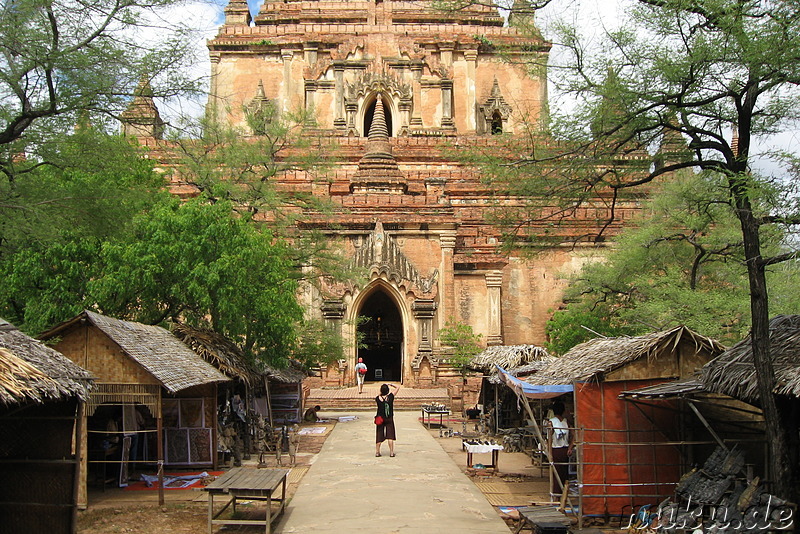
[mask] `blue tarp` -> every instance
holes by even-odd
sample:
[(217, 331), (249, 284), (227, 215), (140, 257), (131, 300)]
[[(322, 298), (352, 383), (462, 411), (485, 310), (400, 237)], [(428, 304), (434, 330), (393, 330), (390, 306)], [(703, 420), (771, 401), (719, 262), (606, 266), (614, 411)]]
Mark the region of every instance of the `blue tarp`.
[(519, 395), (523, 395), (528, 398), (539, 399), (545, 399), (557, 397), (566, 393), (571, 393), (574, 389), (573, 384), (555, 385), (533, 385), (514, 377), (496, 364), (501, 380)]

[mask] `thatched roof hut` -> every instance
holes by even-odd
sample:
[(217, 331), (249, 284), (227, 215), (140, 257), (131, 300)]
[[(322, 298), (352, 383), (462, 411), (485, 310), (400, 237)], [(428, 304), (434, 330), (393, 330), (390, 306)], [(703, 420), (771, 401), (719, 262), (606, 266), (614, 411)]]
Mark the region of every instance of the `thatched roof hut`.
[[(597, 381), (612, 378), (664, 378), (687, 377), (706, 362), (708, 356), (712, 357), (724, 351), (724, 347), (713, 339), (701, 335), (684, 326), (679, 326), (669, 330), (631, 337), (598, 338), (585, 342), (574, 347), (561, 357), (557, 358), (543, 370), (525, 379), (529, 383), (537, 385), (569, 384), (574, 382)], [(623, 374), (621, 369), (635, 363), (637, 364), (639, 376), (614, 376)], [(682, 357), (678, 359), (657, 361), (661, 355), (676, 354), (679, 348), (683, 349)], [(704, 353), (705, 357), (696, 357)]]
[(527, 344), (517, 345), (490, 346), (475, 356), (470, 362), (469, 367), (487, 374), (497, 374), (496, 365), (510, 371), (525, 366), (532, 370), (539, 370), (554, 359), (543, 347)]
[[(114, 454), (120, 459), (119, 478), (124, 483), (128, 462), (149, 463), (197, 467), (217, 466), (217, 401), (218, 385), (231, 380), (164, 328), (109, 317), (87, 310), (40, 335), (43, 340), (58, 338), (54, 347), (72, 361), (92, 372), (97, 379), (84, 411), (83, 431), (80, 436), (81, 455), (79, 501), (83, 505), (88, 503), (88, 486), (90, 465), (107, 465), (108, 448), (101, 443), (111, 421), (124, 433)], [(133, 437), (147, 445), (139, 452), (133, 443)], [(137, 410), (145, 418), (144, 422), (136, 422)]]
[[(758, 387), (753, 357), (751, 336), (748, 336), (730, 349), (709, 362), (701, 371), (701, 379), (706, 390), (727, 395), (754, 405), (758, 405)], [(800, 315), (779, 315), (770, 320), (770, 354), (773, 365), (775, 386), (773, 390), (776, 394), (795, 397), (800, 396)]]
[(46, 346), (39, 341), (26, 335), (5, 320), (0, 319), (0, 404), (41, 403), (75, 397), (83, 401), (88, 399), (92, 381), (92, 375), (58, 352)]
[(161, 327), (122, 320), (105, 316), (87, 310), (74, 318), (58, 325), (41, 335), (42, 339), (49, 339), (71, 330), (77, 325), (86, 323), (91, 324), (116, 343), (125, 354), (148, 372), (169, 392), (174, 394), (192, 387), (227, 381), (228, 378), (203, 359), (168, 331)]
[(3, 441), (0, 447), (0, 460), (3, 466), (3, 475), (0, 479), (0, 514), (3, 532), (47, 532), (51, 534), (74, 533), (76, 516), (76, 485), (78, 477), (78, 461), (74, 452), (73, 436), (77, 429), (81, 402), (89, 398), (93, 380), (90, 374), (60, 353), (30, 337), (0, 318), (0, 435)]
[(572, 386), (571, 409), (580, 442), (579, 494), (582, 501), (581, 512), (585, 515), (617, 515), (651, 502), (657, 502), (669, 496), (682, 471), (682, 462), (669, 430), (680, 427), (679, 411), (652, 405), (643, 405), (632, 411), (619, 396), (622, 392), (645, 386), (655, 387), (664, 382), (692, 377), (700, 367), (725, 350), (720, 344), (683, 326), (668, 330), (632, 337), (598, 338), (578, 345), (544, 369), (521, 380), (533, 386)]

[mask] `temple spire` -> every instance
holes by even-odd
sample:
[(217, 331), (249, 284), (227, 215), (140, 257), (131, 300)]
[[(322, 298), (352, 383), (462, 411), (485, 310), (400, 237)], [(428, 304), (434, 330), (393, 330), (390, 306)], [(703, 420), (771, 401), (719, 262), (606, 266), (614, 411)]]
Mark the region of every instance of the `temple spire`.
[(387, 193), (404, 194), (407, 189), (406, 179), (400, 170), (393, 155), (389, 139), (389, 134), (384, 112), (382, 97), (379, 93), (376, 99), (375, 107), (366, 145), (366, 152), (359, 162), (358, 170), (351, 181), (351, 191), (356, 192)]
[(225, 17), (225, 24), (230, 25), (250, 25), (252, 21), (252, 17), (246, 0), (230, 0), (224, 11)]
[(152, 88), (148, 78), (143, 75), (134, 94), (134, 98), (128, 107), (121, 115), (122, 133), (127, 136), (133, 136), (143, 138), (151, 138), (160, 139), (163, 134), (165, 124), (154, 102)]

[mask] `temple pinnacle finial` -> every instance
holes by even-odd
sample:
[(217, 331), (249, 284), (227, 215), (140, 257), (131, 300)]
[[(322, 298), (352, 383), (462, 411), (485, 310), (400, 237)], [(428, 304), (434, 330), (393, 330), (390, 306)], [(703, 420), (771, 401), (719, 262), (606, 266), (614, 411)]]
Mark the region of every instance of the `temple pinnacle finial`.
[(376, 100), (364, 155), (359, 162), (358, 170), (351, 180), (351, 192), (378, 192), (400, 194), (405, 193), (407, 186), (406, 179), (400, 170), (392, 152), (387, 124), (383, 106), (382, 96), (378, 94)]
[(373, 118), (368, 137), (370, 141), (384, 140), (388, 141), (389, 135), (384, 113), (382, 99), (377, 97)]

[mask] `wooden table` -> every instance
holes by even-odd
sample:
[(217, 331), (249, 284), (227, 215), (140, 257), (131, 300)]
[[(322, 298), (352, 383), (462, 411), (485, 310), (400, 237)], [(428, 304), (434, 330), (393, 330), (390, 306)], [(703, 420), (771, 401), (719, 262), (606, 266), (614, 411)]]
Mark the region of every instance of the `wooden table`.
[[(286, 496), (286, 481), (289, 470), (283, 469), (264, 469), (245, 467), (240, 467), (232, 469), (204, 488), (209, 493), (208, 504), (208, 534), (212, 533), (213, 525), (227, 524), (232, 525), (265, 525), (267, 534), (271, 533), (271, 522), (282, 514), (285, 508)], [(266, 501), (266, 516), (264, 520), (240, 519), (217, 519), (231, 504), (235, 513), (237, 500), (247, 500)], [(230, 499), (219, 511), (215, 512), (213, 503), (215, 495), (227, 495)], [(272, 514), (271, 506), (273, 502), (279, 502), (279, 507), (276, 513)], [(279, 487), (281, 488), (280, 497), (276, 498), (274, 494)]]
[(431, 415), (439, 415), (440, 421), (439, 425), (443, 428), (443, 415), (449, 415), (451, 411), (444, 409), (446, 410), (435, 410), (429, 409), (422, 407), (422, 421), (424, 426), (426, 423), (426, 413), (427, 415), (427, 428), (430, 429), (431, 425)]
[(561, 532), (566, 533), (570, 523), (570, 519), (553, 506), (528, 506), (516, 508), (520, 515), (519, 522), (513, 534), (517, 534), (524, 529), (529, 529), (534, 533), (540, 534), (542, 533), (555, 534)]
[(487, 453), (491, 452), (491, 464), (484, 464), (484, 467), (489, 468), (497, 468), (499, 453), (504, 447), (501, 445), (496, 444), (486, 445), (472, 445), (468, 444), (462, 440), (462, 449), (467, 452), (467, 467), (473, 467), (473, 454), (480, 453)]

